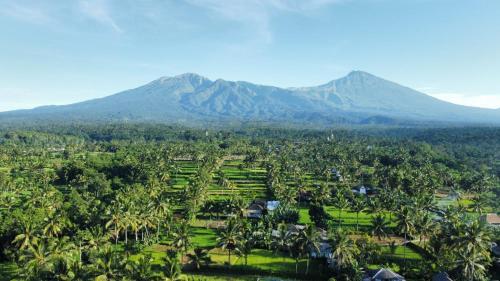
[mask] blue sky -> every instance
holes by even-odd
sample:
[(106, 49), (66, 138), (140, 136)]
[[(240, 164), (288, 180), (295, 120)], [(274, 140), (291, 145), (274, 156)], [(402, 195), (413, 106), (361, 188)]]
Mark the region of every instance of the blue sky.
[(352, 70), (363, 70), (452, 102), (483, 107), (500, 108), (500, 1), (496, 0), (207, 0), (100, 0), (50, 1), (0, 0), (0, 111), (50, 104), (64, 104), (104, 96), (141, 85), (162, 76), (171, 76), (186, 72), (194, 72), (212, 79), (242, 80), (285, 87), (318, 85), (343, 76)]

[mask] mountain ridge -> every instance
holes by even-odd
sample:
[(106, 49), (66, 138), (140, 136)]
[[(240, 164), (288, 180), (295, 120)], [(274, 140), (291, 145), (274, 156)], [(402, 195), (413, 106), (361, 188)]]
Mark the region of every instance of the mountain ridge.
[(79, 121), (107, 120), (114, 121), (148, 121), (187, 124), (205, 122), (213, 122), (222, 124), (235, 121), (282, 122), (325, 125), (338, 123), (357, 124), (371, 123), (428, 122), (452, 122), (500, 124), (500, 111), (457, 105), (440, 100), (405, 86), (398, 84), (363, 71), (358, 70), (318, 86), (287, 88), (256, 84), (245, 81), (229, 81), (222, 79), (211, 80), (196, 73), (185, 73), (174, 76), (163, 76), (144, 85), (108, 96), (67, 105), (55, 106), (43, 106), (28, 110), (19, 110), (0, 113), (0, 120), (8, 122), (38, 120), (54, 120), (61, 119)]

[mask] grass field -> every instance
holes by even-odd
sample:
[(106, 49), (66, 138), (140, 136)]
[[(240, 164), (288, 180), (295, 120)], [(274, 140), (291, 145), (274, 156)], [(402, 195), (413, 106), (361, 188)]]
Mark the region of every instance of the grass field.
[[(208, 191), (209, 195), (212, 199), (220, 199), (229, 197), (232, 192), (237, 192), (244, 197), (248, 199), (259, 198), (265, 198), (267, 191), (265, 185), (265, 170), (260, 168), (241, 168), (242, 161), (225, 161), (221, 169), (225, 176), (237, 186), (234, 191), (215, 184), (219, 177), (214, 176), (213, 183), (209, 187)], [(191, 161), (178, 161), (181, 171), (181, 172), (173, 176), (174, 189), (178, 190), (182, 190), (188, 183), (189, 178), (197, 171), (197, 165)]]
[[(359, 218), (357, 218), (357, 214), (348, 210), (344, 210), (340, 213), (338, 209), (332, 206), (325, 206), (326, 211), (332, 218), (335, 222), (335, 226), (338, 224), (339, 216), (343, 227), (350, 229), (356, 229), (356, 222), (358, 221), (360, 231), (367, 231), (371, 229), (372, 224), (372, 220), (375, 214), (364, 212), (359, 213)], [(309, 209), (305, 207), (301, 207), (299, 210), (299, 224), (307, 224), (312, 223), (309, 214)], [(390, 215), (388, 212), (384, 212), (383, 215), (388, 222), (390, 219)], [(389, 226), (393, 227), (397, 224), (394, 220), (394, 216), (392, 216), (392, 220)]]
[[(382, 249), (382, 254), (385, 256), (402, 259), (404, 259), (405, 255), (405, 247), (401, 246), (397, 246), (396, 249), (395, 254), (391, 253), (391, 250), (389, 246), (383, 246)], [(411, 248), (410, 247), (406, 247), (406, 259), (411, 260), (417, 260), (422, 259), (422, 256)]]
[(217, 234), (215, 230), (199, 227), (194, 227), (192, 228), (193, 238), (192, 243), (194, 247), (201, 247), (205, 248), (210, 247), (215, 247), (216, 245)]
[[(261, 249), (255, 249), (248, 257), (248, 265), (256, 269), (272, 273), (295, 273), (295, 260), (289, 257), (285, 254), (275, 253), (273, 251)], [(228, 262), (228, 252), (217, 248), (209, 252), (213, 262), (217, 264), (224, 264)], [(244, 265), (244, 258), (232, 255), (231, 262), (232, 265)], [(306, 261), (302, 260), (299, 264), (299, 272), (304, 272)]]
[(276, 280), (289, 281), (293, 281), (296, 279), (286, 279), (280, 278), (278, 279), (270, 276), (250, 275), (234, 275), (228, 274), (224, 275), (220, 274), (188, 274), (189, 278), (193, 278), (196, 281), (252, 281), (257, 281), (255, 280), (264, 281), (271, 281)]

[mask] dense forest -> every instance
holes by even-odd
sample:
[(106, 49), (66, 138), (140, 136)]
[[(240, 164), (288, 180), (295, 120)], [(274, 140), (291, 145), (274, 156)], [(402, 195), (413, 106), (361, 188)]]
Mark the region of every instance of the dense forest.
[(495, 244), (500, 242), (499, 228), (485, 219), (500, 212), (500, 128), (480, 127), (430, 128), (367, 128), (322, 130), (284, 129), (263, 126), (238, 129), (196, 129), (162, 125), (117, 123), (96, 125), (37, 126), (0, 129), (0, 280), (256, 280), (265, 276), (302, 280), (361, 280), (373, 270), (388, 269), (410, 280), (429, 280), (437, 274), (446, 274), (453, 280), (498, 280), (499, 258), (495, 254)]

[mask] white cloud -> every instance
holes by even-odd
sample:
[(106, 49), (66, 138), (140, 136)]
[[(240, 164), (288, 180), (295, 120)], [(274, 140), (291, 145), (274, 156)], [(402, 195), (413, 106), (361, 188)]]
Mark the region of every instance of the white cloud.
[(287, 12), (306, 13), (310, 11), (316, 10), (330, 4), (341, 2), (342, 0), (258, 0), (183, 0), (192, 5), (211, 11), (217, 15), (229, 20), (251, 25), (260, 35), (264, 42), (268, 43), (272, 42), (272, 33), (269, 25), (274, 12)]
[(0, 1), (0, 15), (2, 15), (22, 21), (25, 21), (30, 23), (39, 24), (49, 23), (53, 20), (48, 13), (42, 6), (38, 5), (22, 5), (13, 1), (10, 2), (6, 1)]
[(500, 95), (470, 95), (459, 93), (442, 92), (440, 93), (429, 93), (429, 95), (439, 99), (453, 103), (462, 105), (478, 107), (487, 108), (491, 108), (493, 109), (500, 108)]
[(118, 33), (122, 33), (123, 32), (122, 28), (118, 25), (111, 15), (106, 0), (80, 0), (79, 5), (80, 11), (86, 16), (91, 19), (92, 19), (101, 24), (108, 26)]

